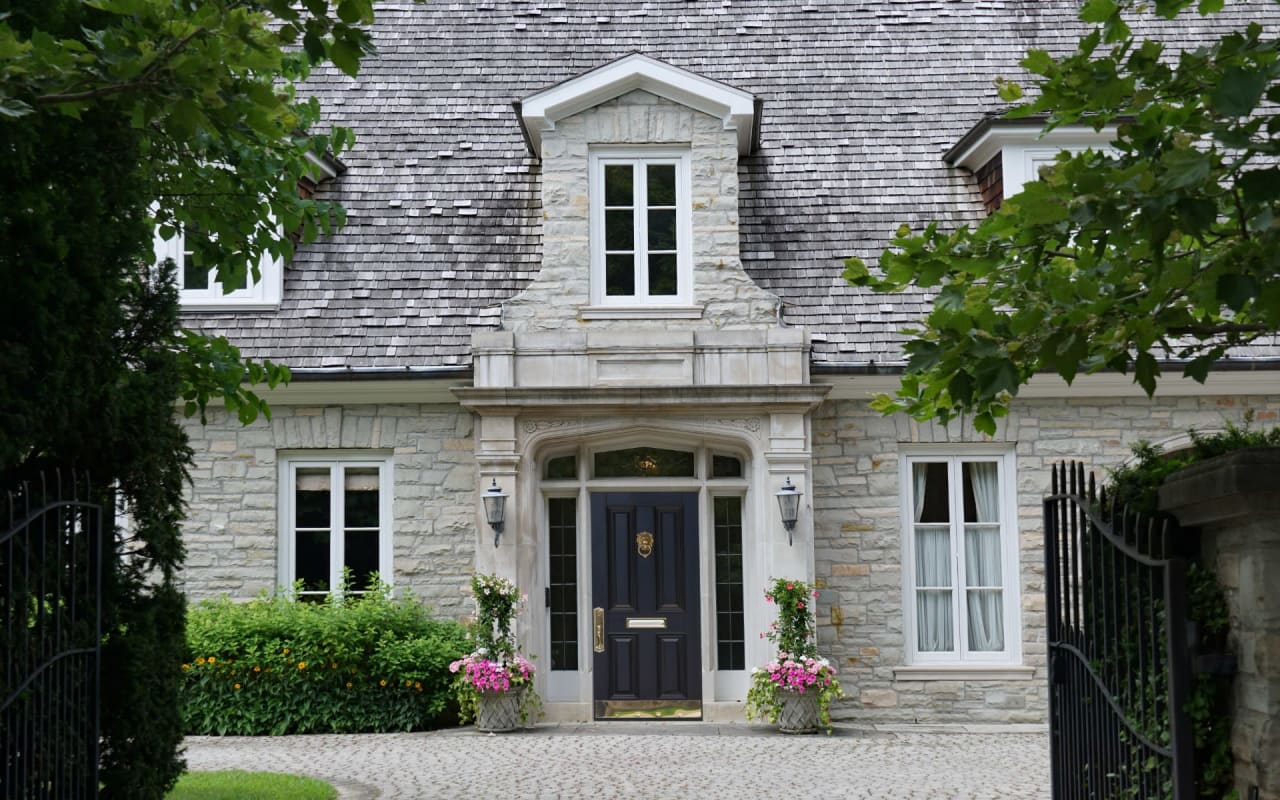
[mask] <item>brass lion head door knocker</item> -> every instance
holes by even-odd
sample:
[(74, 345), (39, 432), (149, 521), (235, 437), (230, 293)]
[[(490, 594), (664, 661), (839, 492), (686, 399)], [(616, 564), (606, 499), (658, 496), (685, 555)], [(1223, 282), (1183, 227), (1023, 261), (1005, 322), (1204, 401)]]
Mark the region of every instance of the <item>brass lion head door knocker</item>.
[(654, 539), (652, 532), (642, 531), (636, 534), (637, 553), (643, 558), (647, 558), (652, 556)]

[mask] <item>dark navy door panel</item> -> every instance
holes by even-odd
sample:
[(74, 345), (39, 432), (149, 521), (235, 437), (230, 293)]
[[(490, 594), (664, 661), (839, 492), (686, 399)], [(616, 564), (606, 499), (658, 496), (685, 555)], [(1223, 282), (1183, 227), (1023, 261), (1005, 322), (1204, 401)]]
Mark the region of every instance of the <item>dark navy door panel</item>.
[(594, 644), (594, 695), (597, 716), (636, 716), (651, 712), (656, 716), (699, 716), (701, 695), (700, 642), (700, 597), (698, 579), (697, 493), (612, 492), (592, 494), (592, 606), (603, 614), (602, 634)]

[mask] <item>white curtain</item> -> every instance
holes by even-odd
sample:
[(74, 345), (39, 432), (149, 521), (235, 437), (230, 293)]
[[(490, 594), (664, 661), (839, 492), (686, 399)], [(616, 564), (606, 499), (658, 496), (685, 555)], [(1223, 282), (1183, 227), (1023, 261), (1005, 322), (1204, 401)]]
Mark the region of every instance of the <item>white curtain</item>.
[(950, 523), (922, 523), (928, 473), (927, 464), (918, 463), (913, 465), (913, 502), (915, 541), (915, 575), (917, 614), (918, 648), (922, 653), (954, 650), (950, 552)]
[(967, 589), (968, 632), (969, 648), (974, 651), (999, 651), (1004, 649), (1002, 579), (998, 473), (997, 464), (993, 462), (968, 462), (965, 466), (977, 514), (977, 521), (965, 524), (965, 563), (967, 587), (985, 587)]

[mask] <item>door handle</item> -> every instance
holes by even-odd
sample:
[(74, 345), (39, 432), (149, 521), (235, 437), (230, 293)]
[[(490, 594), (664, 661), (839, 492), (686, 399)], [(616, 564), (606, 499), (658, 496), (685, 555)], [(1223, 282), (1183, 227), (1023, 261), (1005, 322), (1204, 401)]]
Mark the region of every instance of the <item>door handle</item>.
[(605, 650), (604, 637), (604, 609), (600, 607), (593, 608), (594, 651), (602, 654)]

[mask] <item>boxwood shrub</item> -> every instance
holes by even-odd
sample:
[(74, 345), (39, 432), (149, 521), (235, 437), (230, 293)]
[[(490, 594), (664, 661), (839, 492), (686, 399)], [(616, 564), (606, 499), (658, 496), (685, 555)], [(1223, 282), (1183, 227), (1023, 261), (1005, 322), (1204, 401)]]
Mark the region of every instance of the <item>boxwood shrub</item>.
[(453, 621), (433, 618), (427, 609), (411, 597), (392, 599), (376, 591), (357, 598), (319, 603), (295, 602), (285, 596), (260, 597), (250, 602), (207, 601), (191, 609), (188, 619), (183, 701), (185, 729), (188, 735), (279, 735), (293, 733), (407, 731), (451, 724), (457, 715), (450, 693), (449, 663), (466, 653), (463, 627)]

